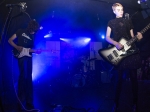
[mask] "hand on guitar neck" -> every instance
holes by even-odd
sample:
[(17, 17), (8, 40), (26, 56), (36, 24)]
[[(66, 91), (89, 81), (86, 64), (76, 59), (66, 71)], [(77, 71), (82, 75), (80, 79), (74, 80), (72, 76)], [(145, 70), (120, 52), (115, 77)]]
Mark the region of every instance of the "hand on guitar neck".
[(138, 31), (136, 36), (139, 42), (143, 37), (142, 34), (139, 32)]

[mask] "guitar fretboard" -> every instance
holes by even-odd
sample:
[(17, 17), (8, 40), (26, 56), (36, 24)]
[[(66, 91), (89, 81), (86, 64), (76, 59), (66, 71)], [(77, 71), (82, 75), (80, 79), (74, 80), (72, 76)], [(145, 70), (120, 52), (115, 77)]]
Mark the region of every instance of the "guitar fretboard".
[[(128, 46), (129, 46), (136, 41), (137, 41), (137, 37), (136, 36), (132, 38), (126, 43)], [(139, 32), (142, 34), (144, 34), (150, 27), (150, 22), (144, 29)]]
[(150, 22), (144, 29), (139, 32), (142, 33), (142, 34), (146, 32), (150, 27)]

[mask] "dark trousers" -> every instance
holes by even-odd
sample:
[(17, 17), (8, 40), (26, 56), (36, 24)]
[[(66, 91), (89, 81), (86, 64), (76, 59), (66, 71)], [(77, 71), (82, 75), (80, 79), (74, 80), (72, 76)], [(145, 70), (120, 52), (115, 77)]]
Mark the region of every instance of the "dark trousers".
[(19, 59), (18, 60), (19, 69), (20, 73), (18, 83), (18, 96), (21, 102), (24, 103), (33, 105), (33, 91), (32, 76), (32, 58), (30, 57), (23, 57)]
[[(132, 85), (133, 100), (133, 103), (136, 104), (137, 104), (138, 98), (138, 87), (137, 74), (137, 70), (135, 69), (131, 69), (133, 70), (130, 70), (127, 72), (130, 76), (131, 81)], [(118, 79), (116, 87), (115, 100), (116, 105), (118, 106), (119, 102), (119, 100), (122, 88), (123, 76), (124, 72), (125, 71), (121, 70), (116, 71), (118, 72)]]

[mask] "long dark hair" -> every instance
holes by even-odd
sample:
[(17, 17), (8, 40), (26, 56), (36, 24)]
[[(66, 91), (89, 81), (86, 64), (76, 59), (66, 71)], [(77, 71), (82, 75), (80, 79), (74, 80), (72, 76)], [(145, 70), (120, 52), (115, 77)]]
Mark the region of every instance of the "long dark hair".
[(36, 32), (39, 30), (39, 26), (40, 27), (38, 22), (35, 21), (37, 20), (32, 20), (28, 23), (27, 30), (29, 33)]

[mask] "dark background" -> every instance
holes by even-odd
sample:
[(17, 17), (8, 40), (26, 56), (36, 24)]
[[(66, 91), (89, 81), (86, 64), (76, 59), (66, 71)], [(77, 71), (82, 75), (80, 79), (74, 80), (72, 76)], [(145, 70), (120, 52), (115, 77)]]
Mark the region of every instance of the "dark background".
[[(44, 29), (38, 32), (36, 38), (36, 42), (41, 42), (45, 41), (43, 37), (45, 35), (50, 31), (53, 33), (52, 40), (58, 40), (63, 37), (70, 38), (74, 38), (78, 36), (86, 36), (91, 37), (92, 41), (102, 41), (105, 48), (107, 44), (101, 37), (102, 34), (105, 35), (107, 24), (109, 20), (115, 18), (115, 16), (112, 12), (112, 8), (111, 8), (113, 3), (117, 2), (121, 3), (124, 7), (124, 13), (129, 13), (131, 18), (134, 25), (134, 30), (135, 34), (146, 26), (150, 22), (150, 18), (148, 15), (141, 13), (147, 10), (143, 8), (147, 8), (143, 2), (142, 5), (143, 7), (137, 3), (137, 0), (128, 0), (130, 1), (124, 0), (62, 0), (19, 0), (1, 0), (0, 5), (0, 20), (1, 42), (1, 59), (2, 67), (4, 74), (11, 74), (10, 69), (12, 68), (11, 61), (11, 48), (7, 41), (12, 34), (19, 28), (25, 28), (27, 24), (30, 19), (28, 18), (36, 19)], [(141, 51), (142, 58), (145, 58), (149, 56), (150, 52), (149, 47), (150, 49), (150, 41), (149, 37), (150, 35), (150, 31), (147, 31), (144, 35), (142, 41), (137, 44)], [(21, 13), (20, 8), (16, 6), (12, 8), (12, 12), (10, 14), (8, 18), (8, 16), (10, 9), (9, 7), (6, 7), (6, 4), (17, 4), (21, 2), (26, 2), (27, 6), (26, 13)], [(6, 19), (8, 20), (6, 24)]]
[[(150, 17), (148, 17), (148, 15), (141, 13), (146, 11), (144, 8), (148, 8), (150, 7), (146, 7), (144, 3), (142, 3), (142, 8), (137, 2), (137, 0), (129, 0), (131, 1), (123, 0), (68, 0), (15, 0), (1, 0), (0, 3), (0, 20), (1, 42), (1, 46), (2, 50), (1, 51), (2, 62), (4, 65), (0, 68), (3, 68), (4, 72), (11, 72), (7, 70), (12, 67), (11, 66), (10, 61), (11, 63), (11, 48), (7, 41), (12, 34), (19, 28), (25, 28), (28, 22), (30, 17), (37, 20), (44, 29), (40, 31), (37, 35), (38, 35), (36, 38), (36, 42), (41, 42), (45, 41), (43, 37), (45, 35), (50, 31), (52, 31), (53, 35), (51, 38), (53, 40), (59, 40), (59, 38), (63, 37), (70, 38), (74, 38), (78, 36), (86, 36), (91, 37), (92, 41), (102, 41), (104, 47), (107, 46), (105, 40), (101, 39), (101, 34), (105, 35), (107, 24), (109, 20), (115, 18), (114, 14), (112, 12), (112, 4), (116, 2), (123, 4), (124, 8), (124, 13), (129, 13), (131, 18), (134, 25), (134, 30), (135, 34), (146, 26), (150, 21)], [(150, 38), (149, 40), (150, 31), (148, 31), (144, 34), (144, 38), (137, 44), (141, 51), (141, 54), (143, 58), (145, 58), (149, 56), (150, 52), (149, 47), (150, 49)], [(27, 6), (26, 13), (21, 13), (20, 8), (16, 6), (12, 8), (12, 13), (11, 11), (9, 18), (8, 15), (10, 8), (5, 6), (7, 5), (5, 4), (17, 4), (21, 2), (26, 2)], [(6, 24), (6, 19), (8, 19), (7, 23)]]
[[(145, 8), (149, 8), (143, 3), (142, 2), (143, 9), (137, 2), (137, 0), (132, 0), (128, 1), (124, 0), (81, 0), (83, 1), (77, 0), (62, 0), (64, 1), (58, 0), (12, 0), (14, 1), (9, 0), (5, 0), (5, 1), (1, 3), (0, 10), (0, 29), (2, 30), (8, 14), (10, 8), (6, 7), (6, 4), (16, 4), (21, 2), (25, 2), (27, 3), (27, 7), (26, 11), (32, 19), (36, 19), (44, 28), (38, 35), (40, 35), (40, 39), (50, 31), (52, 31), (53, 35), (52, 39), (56, 40), (62, 37), (74, 38), (76, 36), (82, 36), (82, 35), (91, 37), (92, 41), (102, 41), (101, 36), (102, 34), (105, 35), (107, 24), (109, 20), (115, 17), (115, 16), (112, 12), (112, 4), (116, 2), (122, 3), (124, 7), (124, 13), (129, 13), (135, 28), (134, 29), (135, 34), (142, 29), (149, 23), (149, 19), (147, 14), (145, 13), (143, 16), (142, 12), (146, 11)], [(10, 22), (9, 27), (6, 27), (5, 30), (8, 29), (7, 36), (5, 35), (6, 40), (17, 30), (15, 29), (21, 28), (26, 26), (29, 19), (28, 15), (24, 13), (25, 14), (20, 14), (21, 11), (20, 11), (19, 7), (13, 7), (12, 13), (11, 13), (10, 17), (13, 17)], [(140, 45), (139, 47), (143, 50), (147, 50), (149, 43), (149, 34), (147, 31), (144, 35), (144, 39), (139, 43)]]
[[(5, 92), (13, 88), (12, 76), (14, 68), (14, 64), (12, 64), (12, 59), (11, 48), (7, 41), (14, 32), (19, 28), (25, 28), (29, 20), (29, 15), (32, 19), (36, 19), (44, 29), (38, 32), (36, 38), (36, 42), (43, 42), (45, 41), (43, 37), (50, 31), (52, 31), (53, 35), (51, 39), (54, 40), (58, 40), (63, 37), (70, 38), (74, 38), (78, 36), (86, 36), (91, 37), (92, 41), (102, 41), (105, 48), (107, 45), (106, 41), (100, 38), (103, 33), (105, 35), (107, 24), (109, 20), (115, 18), (111, 8), (113, 3), (117, 2), (121, 3), (124, 7), (124, 13), (129, 13), (134, 26), (134, 30), (135, 34), (142, 29), (148, 24), (150, 23), (150, 18), (145, 12), (146, 10), (137, 3), (137, 0), (0, 0), (0, 18), (1, 46), (0, 56), (1, 62), (1, 75), (0, 73), (1, 80), (1, 86), (2, 96), (4, 91)], [(144, 34), (144, 38), (141, 41), (136, 44), (140, 49), (142, 58), (147, 58), (150, 54), (150, 32), (149, 30)], [(16, 4), (21, 2), (26, 2), (27, 6), (26, 13), (21, 13), (20, 8), (15, 6), (12, 11), (8, 18), (8, 14), (11, 8), (6, 7), (6, 4)], [(141, 5), (145, 7), (145, 4)], [(7, 24), (6, 19), (8, 19)]]

